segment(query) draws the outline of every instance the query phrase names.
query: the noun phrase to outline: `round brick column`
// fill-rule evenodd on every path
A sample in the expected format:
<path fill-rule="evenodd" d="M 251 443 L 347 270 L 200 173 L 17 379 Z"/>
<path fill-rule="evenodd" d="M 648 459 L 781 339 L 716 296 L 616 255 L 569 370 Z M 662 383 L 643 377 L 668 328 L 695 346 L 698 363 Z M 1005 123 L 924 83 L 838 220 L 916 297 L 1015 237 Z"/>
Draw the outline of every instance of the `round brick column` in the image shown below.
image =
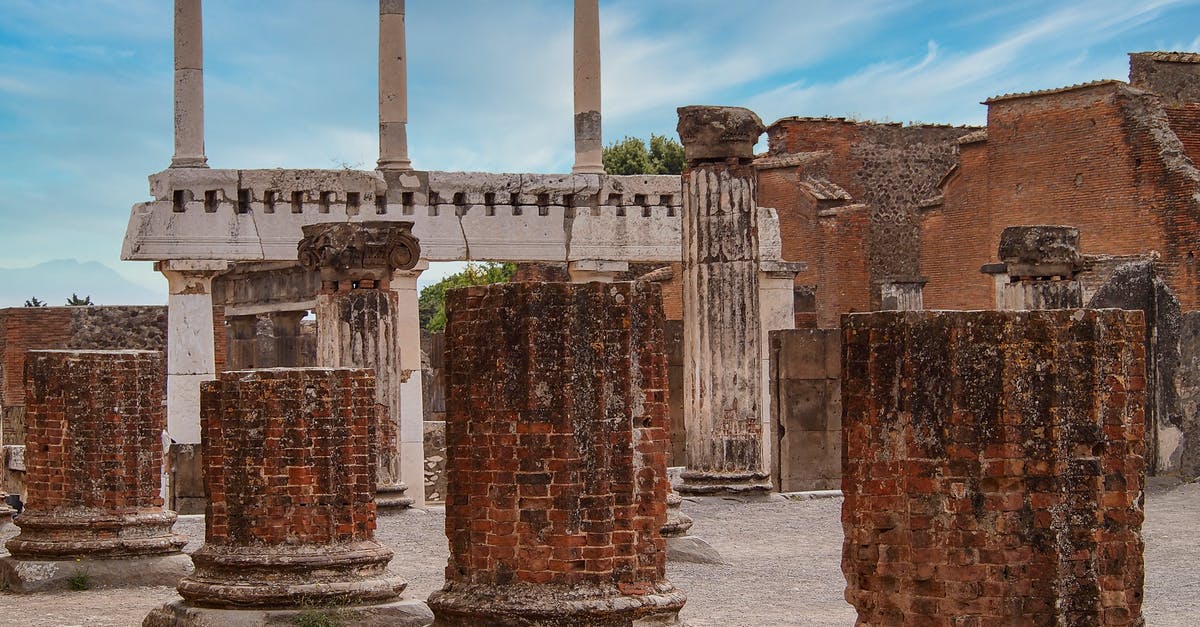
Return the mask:
<path fill-rule="evenodd" d="M 81 351 L 39 350 L 26 353 L 26 482 L 28 493 L 25 509 L 14 522 L 22 531 L 5 545 L 13 556 L 20 559 L 123 558 L 177 554 L 186 543 L 186 537 L 171 531 L 177 514 L 163 509 L 159 493 L 162 458 L 162 433 L 165 426 L 164 392 L 165 366 L 162 353 L 147 351 Z"/>
<path fill-rule="evenodd" d="M 385 570 L 393 552 L 373 539 L 376 522 L 373 494 L 376 466 L 372 436 L 375 425 L 375 378 L 368 369 L 298 368 L 226 372 L 202 385 L 201 418 L 207 497 L 205 543 L 192 557 L 196 571 L 178 584 L 179 594 L 194 605 L 204 607 L 274 607 L 386 601 L 396 598 L 407 583 Z"/>
<path fill-rule="evenodd" d="M 509 283 L 452 290 L 448 297 L 447 362 L 447 533 L 451 547 L 444 588 L 428 600 L 440 625 L 631 625 L 642 620 L 671 625 L 686 599 L 665 577 L 665 542 L 659 531 L 666 521 L 668 427 L 666 361 L 663 349 L 661 300 L 658 285 L 638 283 Z"/>

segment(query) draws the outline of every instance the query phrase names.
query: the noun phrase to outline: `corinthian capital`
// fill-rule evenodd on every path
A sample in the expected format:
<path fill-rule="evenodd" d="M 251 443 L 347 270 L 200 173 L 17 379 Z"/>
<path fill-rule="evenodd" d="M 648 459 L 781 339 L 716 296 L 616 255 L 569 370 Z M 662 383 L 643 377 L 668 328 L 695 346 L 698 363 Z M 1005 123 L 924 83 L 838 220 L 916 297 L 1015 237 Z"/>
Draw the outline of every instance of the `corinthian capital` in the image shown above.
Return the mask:
<path fill-rule="evenodd" d="M 322 280 L 388 279 L 393 271 L 412 269 L 420 259 L 420 241 L 411 232 L 412 222 L 371 221 L 358 223 L 325 223 L 302 226 L 304 237 L 297 246 L 298 261 L 307 268 L 320 271 Z"/>

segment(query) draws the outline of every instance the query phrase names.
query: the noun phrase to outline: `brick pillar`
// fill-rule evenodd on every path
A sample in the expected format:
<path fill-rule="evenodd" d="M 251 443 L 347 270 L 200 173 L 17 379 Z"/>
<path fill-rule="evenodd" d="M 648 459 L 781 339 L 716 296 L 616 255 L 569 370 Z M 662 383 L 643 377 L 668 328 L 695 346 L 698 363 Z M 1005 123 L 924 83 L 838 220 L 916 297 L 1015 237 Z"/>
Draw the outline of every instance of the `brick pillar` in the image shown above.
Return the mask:
<path fill-rule="evenodd" d="M 509 283 L 452 290 L 448 296 L 447 519 L 450 553 L 444 589 L 429 598 L 440 625 L 508 624 L 631 625 L 633 621 L 657 619 L 671 625 L 686 597 L 665 578 L 665 543 L 659 532 L 666 519 L 667 387 L 659 286 L 639 283 L 540 284 Z"/>
<path fill-rule="evenodd" d="M 858 609 L 859 625 L 1140 625 L 1143 581 L 1142 506 L 1145 382 L 1142 314 L 1117 310 L 1058 310 L 1030 312 L 960 312 L 882 313 L 843 316 L 844 447 L 843 569 L 847 582 L 846 599 Z"/>
<path fill-rule="evenodd" d="M 401 390 L 405 375 L 402 362 L 398 294 L 389 287 L 393 271 L 412 269 L 419 260 L 419 243 L 411 234 L 411 222 L 316 223 L 303 227 L 304 239 L 300 242 L 298 255 L 302 265 L 321 272 L 322 286 L 317 296 L 316 313 L 318 329 L 318 364 L 325 367 L 372 368 L 376 374 L 376 402 L 380 407 L 377 449 L 378 459 L 377 505 L 382 509 L 409 507 L 414 500 L 404 494 L 409 486 L 402 475 L 401 442 L 402 401 Z M 418 476 L 407 478 L 423 486 L 423 464 L 416 464 Z M 424 418 L 418 414 L 406 418 L 420 422 Z"/>
<path fill-rule="evenodd" d="M 687 465 L 679 491 L 686 494 L 758 491 L 770 490 L 771 485 L 764 464 L 762 387 L 759 285 L 759 252 L 755 174 L 751 164 L 754 144 L 764 128 L 757 116 L 746 108 L 680 107 L 678 129 L 689 164 L 684 174 L 683 229 L 684 389 Z"/>
<path fill-rule="evenodd" d="M 236 621 L 212 608 L 266 608 L 280 612 L 335 604 L 341 609 L 386 612 L 407 584 L 385 568 L 394 552 L 375 540 L 376 515 L 373 497 L 376 464 L 372 434 L 376 426 L 375 379 L 368 369 L 301 368 L 225 372 L 201 387 L 206 490 L 211 498 L 206 513 L 205 543 L 192 557 L 196 570 L 179 584 L 178 591 L 183 598 L 151 613 L 145 625 L 192 624 L 230 624 Z M 181 617 L 190 617 L 194 622 L 178 623 Z"/>
<path fill-rule="evenodd" d="M 40 561 L 71 565 L 72 560 L 117 560 L 126 565 L 97 571 L 93 585 L 138 584 L 139 571 L 154 571 L 160 583 L 184 575 L 187 559 L 179 553 L 187 537 L 171 532 L 177 514 L 163 509 L 160 493 L 165 371 L 162 353 L 147 351 L 46 351 L 29 351 L 26 355 L 26 415 L 25 458 L 27 497 L 23 513 L 14 520 L 21 532 L 5 544 L 12 557 L 8 563 L 15 591 L 32 591 L 60 586 L 70 574 L 64 566 L 47 566 L 45 575 L 16 563 Z"/>

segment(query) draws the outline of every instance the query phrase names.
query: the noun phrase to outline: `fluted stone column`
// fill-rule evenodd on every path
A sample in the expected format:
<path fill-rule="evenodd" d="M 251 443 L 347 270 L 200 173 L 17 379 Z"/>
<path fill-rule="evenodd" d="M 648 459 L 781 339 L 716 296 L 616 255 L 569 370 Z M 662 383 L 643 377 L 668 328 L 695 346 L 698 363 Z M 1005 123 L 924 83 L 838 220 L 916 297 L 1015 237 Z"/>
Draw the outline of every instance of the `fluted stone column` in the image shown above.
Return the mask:
<path fill-rule="evenodd" d="M 175 117 L 174 134 L 175 151 L 170 167 L 207 167 L 204 144 L 203 61 L 201 0 L 175 0 L 174 36 L 175 56 L 175 75 L 174 98 Z"/>
<path fill-rule="evenodd" d="M 405 0 L 380 0 L 379 9 L 379 133 L 380 151 L 378 166 L 379 170 L 411 170 L 407 146 L 407 83 L 405 27 Z"/>
<path fill-rule="evenodd" d="M 574 0 L 574 118 L 576 159 L 572 171 L 581 174 L 603 174 L 601 120 L 601 68 L 598 0 Z"/>
<path fill-rule="evenodd" d="M 403 431 L 402 383 L 405 378 L 403 363 L 399 296 L 389 288 L 393 272 L 412 269 L 419 260 L 419 242 L 411 235 L 411 222 L 317 223 L 303 227 L 304 238 L 297 249 L 301 265 L 321 272 L 322 287 L 317 296 L 318 366 L 370 368 L 376 371 L 376 401 L 379 408 L 377 505 L 380 509 L 403 508 L 413 504 L 414 499 L 406 494 L 409 485 L 423 485 L 423 465 L 418 463 L 419 476 L 404 477 L 401 446 Z M 418 405 L 415 420 L 422 420 Z"/>
<path fill-rule="evenodd" d="M 742 108 L 693 106 L 680 108 L 678 129 L 689 165 L 683 176 L 683 216 L 684 408 L 687 427 L 687 466 L 679 492 L 686 494 L 763 491 L 772 488 L 764 465 L 761 354 L 759 279 L 759 252 L 755 174 L 750 164 L 754 144 L 765 128 L 755 113 Z"/>

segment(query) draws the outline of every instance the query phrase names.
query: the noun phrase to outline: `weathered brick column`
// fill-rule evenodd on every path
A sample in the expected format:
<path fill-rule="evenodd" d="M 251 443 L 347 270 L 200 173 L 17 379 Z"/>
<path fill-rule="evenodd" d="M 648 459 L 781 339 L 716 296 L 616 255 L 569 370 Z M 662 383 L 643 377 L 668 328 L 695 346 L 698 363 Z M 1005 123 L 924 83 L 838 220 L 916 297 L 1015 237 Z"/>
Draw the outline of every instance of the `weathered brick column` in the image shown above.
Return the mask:
<path fill-rule="evenodd" d="M 139 585 L 185 575 L 187 560 L 180 552 L 186 537 L 171 532 L 177 515 L 162 508 L 160 481 L 165 410 L 164 405 L 165 365 L 162 353 L 150 351 L 79 351 L 39 350 L 26 353 L 26 417 L 25 454 L 27 497 L 25 509 L 15 521 L 21 532 L 5 544 L 11 555 L 0 567 L 0 571 L 16 591 L 30 591 L 62 586 L 74 571 L 89 572 L 90 585 Z M 94 567 L 75 565 L 76 559 L 98 565 Z M 154 573 L 148 581 L 143 573 Z"/>
<path fill-rule="evenodd" d="M 298 368 L 230 371 L 202 385 L 201 403 L 207 506 L 204 545 L 191 556 L 196 570 L 177 585 L 183 601 L 175 601 L 149 614 L 145 625 L 169 625 L 181 620 L 202 624 L 228 624 L 236 617 L 216 610 L 264 608 L 286 617 L 288 611 L 337 604 L 344 611 L 394 612 L 403 604 L 396 601 L 407 582 L 386 569 L 394 552 L 375 540 L 376 517 L 373 499 L 376 465 L 373 436 L 376 425 L 375 378 L 365 369 Z"/>
<path fill-rule="evenodd" d="M 450 553 L 444 589 L 431 595 L 429 603 L 441 625 L 631 625 L 640 620 L 661 620 L 652 624 L 672 624 L 686 597 L 665 578 L 665 543 L 659 532 L 665 521 L 667 489 L 667 374 L 663 343 L 661 302 L 658 285 L 642 283 L 509 283 L 452 290 L 448 298 L 447 519 Z"/>
<path fill-rule="evenodd" d="M 409 507 L 414 500 L 404 494 L 409 486 L 401 474 L 400 436 L 402 420 L 424 420 L 419 412 L 414 416 L 402 415 L 401 386 L 405 373 L 402 367 L 398 294 L 389 288 L 392 272 L 413 268 L 419 260 L 419 243 L 411 234 L 412 223 L 407 222 L 317 223 L 303 227 L 304 237 L 297 248 L 300 264 L 321 272 L 322 286 L 317 296 L 316 313 L 318 332 L 318 364 L 325 367 L 374 368 L 377 377 L 376 402 L 382 407 L 378 432 L 378 465 L 377 505 L 382 509 Z M 408 479 L 423 487 L 423 475 Z"/>
<path fill-rule="evenodd" d="M 858 609 L 859 625 L 1141 625 L 1143 572 L 1142 539 L 1144 358 L 1142 313 L 1113 310 L 1055 310 L 1026 312 L 947 312 L 862 314 L 843 316 L 844 446 L 843 569 L 847 582 L 846 599 Z"/>
<path fill-rule="evenodd" d="M 753 146 L 765 128 L 754 112 L 739 108 L 693 106 L 680 108 L 678 129 L 689 164 L 683 176 L 684 415 L 687 426 L 687 466 L 679 492 L 687 494 L 764 491 L 772 487 L 764 467 L 762 387 L 761 373 L 762 341 L 760 332 L 758 212 L 756 201 L 756 175 L 751 165 Z"/>

